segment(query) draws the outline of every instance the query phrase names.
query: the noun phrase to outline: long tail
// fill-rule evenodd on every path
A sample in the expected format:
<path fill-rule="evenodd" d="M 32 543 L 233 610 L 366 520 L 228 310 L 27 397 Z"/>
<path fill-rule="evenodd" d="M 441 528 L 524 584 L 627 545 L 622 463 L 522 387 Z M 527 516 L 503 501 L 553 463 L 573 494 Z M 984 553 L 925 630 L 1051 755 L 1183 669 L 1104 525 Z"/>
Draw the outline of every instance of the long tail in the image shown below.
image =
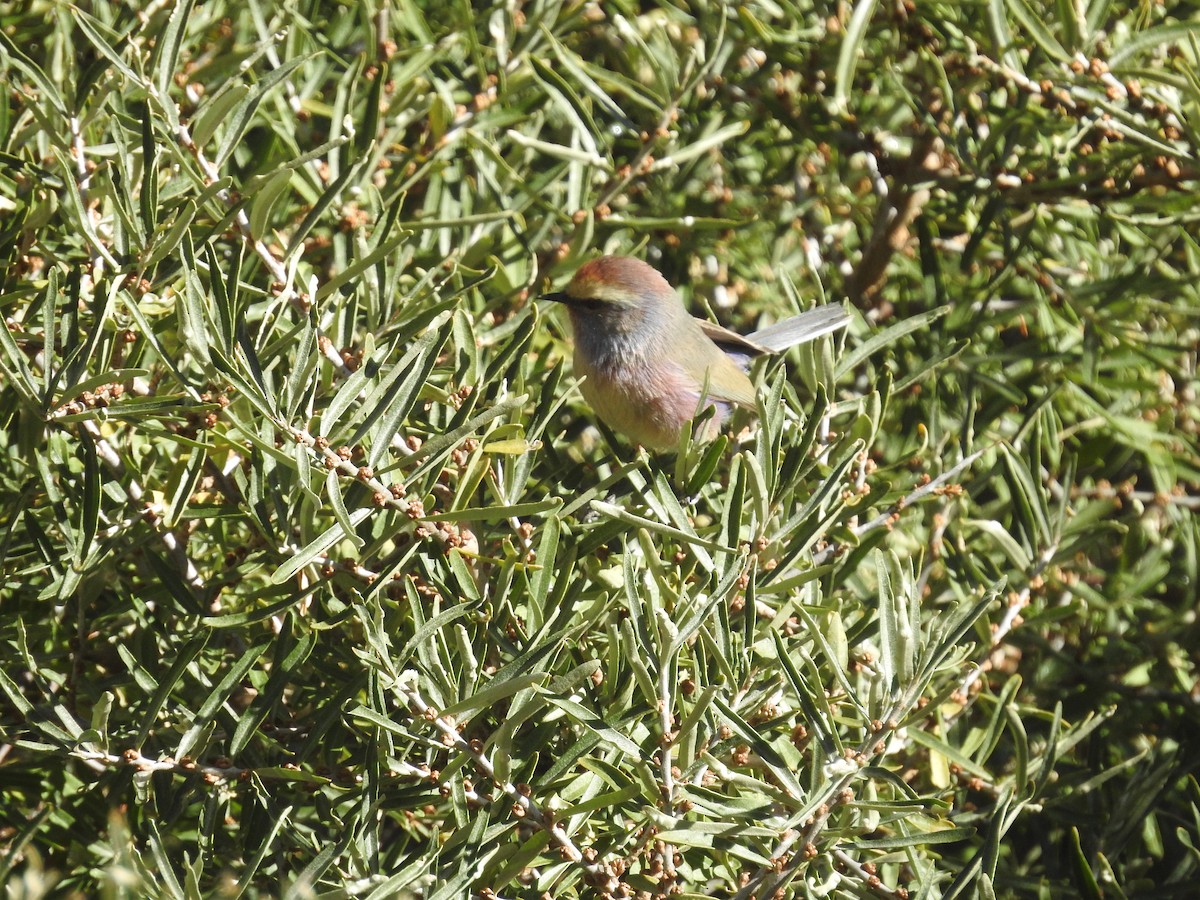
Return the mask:
<path fill-rule="evenodd" d="M 847 326 L 850 318 L 841 306 L 834 304 L 827 304 L 774 324 L 747 336 L 750 341 L 771 351 L 780 352 L 794 346 L 833 332 Z"/>

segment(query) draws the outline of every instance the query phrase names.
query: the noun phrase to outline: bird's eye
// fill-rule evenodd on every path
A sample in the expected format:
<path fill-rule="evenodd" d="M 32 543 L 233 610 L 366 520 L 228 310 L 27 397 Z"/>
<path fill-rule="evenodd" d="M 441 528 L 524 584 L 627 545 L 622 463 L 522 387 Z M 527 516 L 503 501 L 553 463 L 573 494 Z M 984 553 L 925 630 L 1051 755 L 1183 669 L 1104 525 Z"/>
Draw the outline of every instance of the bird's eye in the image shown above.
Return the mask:
<path fill-rule="evenodd" d="M 579 299 L 574 301 L 574 305 L 580 308 L 590 311 L 598 311 L 604 306 L 603 301 L 596 299 Z"/>

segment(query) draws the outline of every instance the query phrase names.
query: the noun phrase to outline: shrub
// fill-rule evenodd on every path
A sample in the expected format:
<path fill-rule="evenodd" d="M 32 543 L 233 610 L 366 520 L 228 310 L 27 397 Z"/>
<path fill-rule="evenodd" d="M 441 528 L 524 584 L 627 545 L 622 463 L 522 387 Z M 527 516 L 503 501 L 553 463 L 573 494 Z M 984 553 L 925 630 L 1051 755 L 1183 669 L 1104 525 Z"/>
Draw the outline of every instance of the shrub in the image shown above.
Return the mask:
<path fill-rule="evenodd" d="M 1200 795 L 1195 780 L 1197 476 L 1196 12 L 1157 4 L 686 4 L 237 4 L 3 5 L 0 349 L 0 644 L 0 868 L 10 896 L 870 896 L 1062 896 L 1189 888 L 1196 871 Z M 597 251 L 643 255 L 679 285 L 692 307 L 745 330 L 819 300 L 855 310 L 851 331 L 757 368 L 761 405 L 715 442 L 653 457 L 596 428 L 576 392 L 560 315 L 533 300 Z"/>

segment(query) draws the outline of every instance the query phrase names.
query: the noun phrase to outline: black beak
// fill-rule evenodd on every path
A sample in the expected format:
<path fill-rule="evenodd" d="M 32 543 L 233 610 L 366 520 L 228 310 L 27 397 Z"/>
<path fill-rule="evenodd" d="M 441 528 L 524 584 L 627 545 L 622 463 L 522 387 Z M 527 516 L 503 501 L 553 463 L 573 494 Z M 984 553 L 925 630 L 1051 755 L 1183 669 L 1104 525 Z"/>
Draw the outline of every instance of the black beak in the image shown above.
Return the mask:
<path fill-rule="evenodd" d="M 571 298 L 564 292 L 560 291 L 541 295 L 538 299 L 543 300 L 562 303 L 571 303 Z"/>

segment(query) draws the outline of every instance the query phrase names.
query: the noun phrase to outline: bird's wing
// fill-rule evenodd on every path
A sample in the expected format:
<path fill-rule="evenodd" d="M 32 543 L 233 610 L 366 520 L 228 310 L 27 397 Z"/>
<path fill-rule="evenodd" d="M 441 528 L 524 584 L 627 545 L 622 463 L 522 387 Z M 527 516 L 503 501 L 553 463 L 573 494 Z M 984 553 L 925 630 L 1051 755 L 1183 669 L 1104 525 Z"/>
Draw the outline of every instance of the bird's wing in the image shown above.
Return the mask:
<path fill-rule="evenodd" d="M 779 352 L 837 330 L 849 324 L 849 317 L 841 306 L 834 304 L 827 304 L 772 325 L 753 333 L 746 339 L 751 345 L 759 347 L 771 352 Z"/>
<path fill-rule="evenodd" d="M 724 351 L 744 357 L 754 357 L 770 352 L 770 348 L 745 337 L 722 326 L 704 319 L 695 318 L 695 321 L 705 335 Z"/>
<path fill-rule="evenodd" d="M 683 370 L 691 382 L 704 392 L 709 401 L 732 403 L 753 408 L 756 402 L 754 386 L 741 366 L 726 352 L 706 341 L 704 345 L 697 345 L 692 353 L 683 353 L 681 362 Z"/>

